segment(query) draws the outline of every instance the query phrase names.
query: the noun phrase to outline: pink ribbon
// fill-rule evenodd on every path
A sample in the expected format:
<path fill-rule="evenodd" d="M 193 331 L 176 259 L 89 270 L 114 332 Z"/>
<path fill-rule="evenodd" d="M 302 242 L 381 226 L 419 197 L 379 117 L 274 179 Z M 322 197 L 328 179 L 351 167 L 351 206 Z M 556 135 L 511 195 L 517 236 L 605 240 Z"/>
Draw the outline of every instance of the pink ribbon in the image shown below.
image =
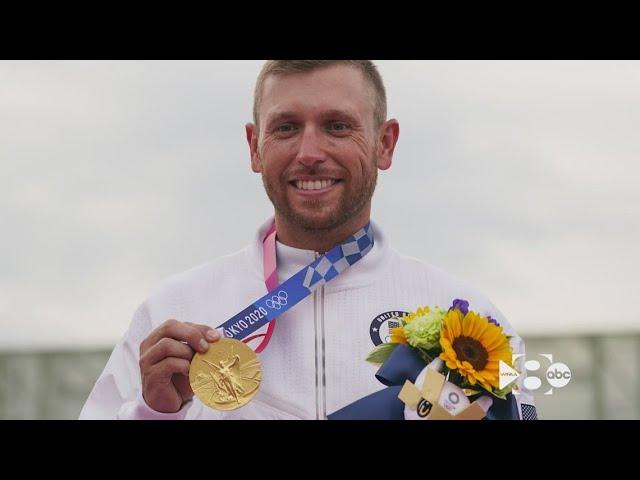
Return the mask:
<path fill-rule="evenodd" d="M 277 273 L 276 248 L 276 232 L 274 223 L 266 233 L 263 242 L 263 267 L 265 284 L 268 292 L 272 291 L 279 285 Z M 269 342 L 275 328 L 276 321 L 274 318 L 268 325 L 266 333 L 257 334 L 244 339 L 243 342 L 246 343 L 252 340 L 260 337 L 264 337 L 262 341 L 255 350 L 256 353 L 261 353 Z"/>

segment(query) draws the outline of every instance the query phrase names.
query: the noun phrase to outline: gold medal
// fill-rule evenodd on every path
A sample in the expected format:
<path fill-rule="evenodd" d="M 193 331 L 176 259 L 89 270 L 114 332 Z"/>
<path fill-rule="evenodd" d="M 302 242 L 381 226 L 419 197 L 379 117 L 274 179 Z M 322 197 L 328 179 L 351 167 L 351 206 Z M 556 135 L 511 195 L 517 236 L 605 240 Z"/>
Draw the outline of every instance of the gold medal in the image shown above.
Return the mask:
<path fill-rule="evenodd" d="M 210 344 L 207 353 L 196 353 L 191 362 L 189 377 L 191 387 L 198 399 L 207 406 L 217 410 L 231 410 L 239 408 L 248 403 L 257 393 L 261 381 L 262 373 L 260 363 L 256 353 L 244 343 L 238 340 L 227 338 L 223 338 Z"/>

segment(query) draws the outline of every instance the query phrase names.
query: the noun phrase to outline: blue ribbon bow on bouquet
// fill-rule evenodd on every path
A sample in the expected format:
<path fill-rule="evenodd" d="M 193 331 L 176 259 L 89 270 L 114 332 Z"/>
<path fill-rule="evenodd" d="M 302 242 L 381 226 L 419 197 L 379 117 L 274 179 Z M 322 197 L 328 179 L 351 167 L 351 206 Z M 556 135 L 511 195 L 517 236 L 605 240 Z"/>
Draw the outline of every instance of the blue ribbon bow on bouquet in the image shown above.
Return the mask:
<path fill-rule="evenodd" d="M 404 420 L 405 403 L 397 397 L 407 380 L 414 383 L 419 374 L 428 365 L 416 350 L 404 344 L 400 344 L 393 351 L 376 373 L 376 378 L 388 387 L 360 399 L 327 416 L 329 420 Z M 504 400 L 492 396 L 493 403 L 486 414 L 485 419 L 492 420 L 519 420 L 518 407 L 514 396 L 510 392 Z"/>

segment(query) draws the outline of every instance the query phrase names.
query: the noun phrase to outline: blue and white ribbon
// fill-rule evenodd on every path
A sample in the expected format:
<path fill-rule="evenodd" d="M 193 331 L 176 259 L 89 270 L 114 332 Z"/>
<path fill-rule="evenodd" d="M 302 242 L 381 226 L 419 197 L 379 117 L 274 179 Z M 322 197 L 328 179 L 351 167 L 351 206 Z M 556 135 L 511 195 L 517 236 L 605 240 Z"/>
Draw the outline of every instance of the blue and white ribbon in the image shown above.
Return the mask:
<path fill-rule="evenodd" d="M 287 311 L 312 293 L 315 289 L 331 280 L 361 259 L 371 250 L 374 244 L 374 239 L 371 224 L 367 225 L 335 247 L 330 250 L 299 271 L 287 280 L 218 327 L 222 329 L 225 337 L 241 340 Z"/>

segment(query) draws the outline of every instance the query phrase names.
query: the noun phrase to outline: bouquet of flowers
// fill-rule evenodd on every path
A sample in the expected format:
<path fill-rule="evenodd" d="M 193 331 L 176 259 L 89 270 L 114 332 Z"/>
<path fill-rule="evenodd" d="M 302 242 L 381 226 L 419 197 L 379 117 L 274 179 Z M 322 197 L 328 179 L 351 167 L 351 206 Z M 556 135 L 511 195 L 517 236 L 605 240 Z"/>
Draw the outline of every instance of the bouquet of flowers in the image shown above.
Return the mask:
<path fill-rule="evenodd" d="M 368 354 L 367 361 L 377 364 L 383 364 L 396 347 L 401 344 L 409 345 L 429 364 L 437 357 L 444 362 L 443 372 L 448 381 L 464 389 L 466 394 L 487 393 L 502 399 L 511 391 L 510 385 L 501 391 L 499 387 L 499 361 L 511 366 L 512 350 L 507 336 L 497 321 L 490 316 L 485 317 L 469 309 L 469 303 L 462 299 L 455 299 L 451 307 L 446 311 L 438 307 L 432 308 L 425 306 L 399 319 L 401 326 L 391 329 L 391 339 L 389 343 L 379 345 Z"/>
<path fill-rule="evenodd" d="M 376 375 L 379 381 L 390 387 L 366 397 L 333 414 L 334 419 L 355 418 L 456 419 L 479 419 L 484 417 L 496 398 L 504 401 L 513 388 L 511 383 L 500 389 L 500 368 L 501 362 L 512 368 L 512 349 L 509 342 L 510 338 L 496 320 L 489 316 L 484 316 L 469 309 L 469 302 L 456 298 L 448 310 L 435 307 L 424 306 L 398 319 L 400 326 L 391 329 L 391 340 L 374 348 L 367 357 L 367 361 L 381 366 Z"/>

